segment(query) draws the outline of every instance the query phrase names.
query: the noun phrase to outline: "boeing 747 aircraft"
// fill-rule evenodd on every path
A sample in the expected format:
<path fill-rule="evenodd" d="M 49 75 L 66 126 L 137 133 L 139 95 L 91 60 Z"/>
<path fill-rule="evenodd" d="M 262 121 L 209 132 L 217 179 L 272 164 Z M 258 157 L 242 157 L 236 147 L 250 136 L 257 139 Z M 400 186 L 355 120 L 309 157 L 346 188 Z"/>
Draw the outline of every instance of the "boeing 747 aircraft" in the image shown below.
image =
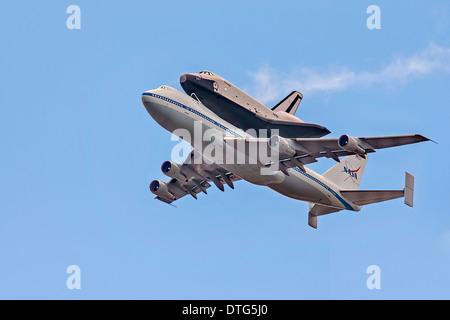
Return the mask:
<path fill-rule="evenodd" d="M 365 205 L 402 197 L 407 205 L 413 206 L 414 178 L 407 172 L 405 176 L 405 188 L 401 190 L 358 190 L 369 154 L 379 149 L 421 142 L 430 140 L 420 134 L 374 137 L 353 137 L 345 134 L 337 138 L 321 138 L 330 132 L 320 125 L 305 123 L 293 115 L 303 96 L 295 91 L 271 110 L 228 82 L 208 71 L 194 75 L 184 75 L 179 79 L 188 95 L 166 85 L 142 93 L 142 101 L 149 114 L 163 127 L 191 144 L 193 149 L 183 164 L 167 161 L 162 164 L 161 171 L 171 179 L 167 182 L 155 180 L 150 183 L 150 190 L 159 200 L 169 204 L 187 195 L 197 199 L 199 193 L 207 194 L 207 189 L 213 184 L 223 192 L 225 184 L 234 190 L 234 183 L 241 179 L 254 184 L 266 186 L 288 197 L 309 202 L 308 224 L 317 229 L 317 217 L 342 210 L 359 211 Z M 322 175 L 307 168 L 307 164 L 315 162 L 322 157 L 333 158 L 337 163 Z"/>

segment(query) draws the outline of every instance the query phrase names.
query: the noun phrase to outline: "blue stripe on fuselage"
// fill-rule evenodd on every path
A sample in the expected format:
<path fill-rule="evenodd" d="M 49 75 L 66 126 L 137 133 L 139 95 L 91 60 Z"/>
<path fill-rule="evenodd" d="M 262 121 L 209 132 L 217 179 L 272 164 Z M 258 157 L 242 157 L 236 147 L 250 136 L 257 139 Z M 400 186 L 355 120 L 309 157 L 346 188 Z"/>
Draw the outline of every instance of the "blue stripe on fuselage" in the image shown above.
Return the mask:
<path fill-rule="evenodd" d="M 151 93 L 145 92 L 141 95 L 146 95 L 150 96 L 169 102 L 173 104 L 197 115 L 217 126 L 223 130 L 230 133 L 235 136 L 238 137 L 242 138 L 242 136 L 221 124 L 211 118 L 200 112 L 194 109 L 183 104 L 163 96 Z"/>
<path fill-rule="evenodd" d="M 297 167 L 293 167 L 294 170 L 300 173 L 309 178 L 320 185 L 335 196 L 340 202 L 344 205 L 345 209 L 349 210 L 354 211 L 354 210 L 349 203 L 348 203 L 338 194 L 332 189 L 324 183 L 316 178 L 310 175 Z"/>

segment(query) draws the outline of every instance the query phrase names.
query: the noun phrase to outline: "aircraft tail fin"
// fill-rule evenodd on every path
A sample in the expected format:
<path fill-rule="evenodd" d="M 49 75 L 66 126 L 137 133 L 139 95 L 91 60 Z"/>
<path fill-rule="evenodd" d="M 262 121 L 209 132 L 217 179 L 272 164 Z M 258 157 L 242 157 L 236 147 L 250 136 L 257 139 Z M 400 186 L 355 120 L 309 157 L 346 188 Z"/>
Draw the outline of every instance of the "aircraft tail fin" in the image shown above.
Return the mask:
<path fill-rule="evenodd" d="M 296 91 L 294 91 L 291 93 L 274 107 L 273 106 L 272 111 L 281 111 L 294 115 L 303 97 L 303 95 Z"/>
<path fill-rule="evenodd" d="M 352 155 L 344 158 L 338 163 L 332 167 L 323 174 L 323 177 L 334 183 L 338 187 L 342 190 L 358 190 L 360 183 L 367 161 L 368 156 L 366 154 L 364 159 L 358 155 Z"/>

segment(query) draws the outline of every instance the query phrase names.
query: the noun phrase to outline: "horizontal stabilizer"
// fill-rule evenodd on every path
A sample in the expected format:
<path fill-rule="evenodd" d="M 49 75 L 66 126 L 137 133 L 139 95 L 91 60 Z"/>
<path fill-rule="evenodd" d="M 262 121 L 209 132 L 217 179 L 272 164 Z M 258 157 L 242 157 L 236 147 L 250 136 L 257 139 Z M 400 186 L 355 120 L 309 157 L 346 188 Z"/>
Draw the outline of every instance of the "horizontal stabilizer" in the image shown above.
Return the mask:
<path fill-rule="evenodd" d="M 317 216 L 314 215 L 310 213 L 308 215 L 308 225 L 316 229 L 317 229 Z"/>
<path fill-rule="evenodd" d="M 308 225 L 316 229 L 317 229 L 317 217 L 323 215 L 340 211 L 342 210 L 318 204 L 310 203 L 309 204 Z"/>
<path fill-rule="evenodd" d="M 369 204 L 374 203 L 381 202 L 393 199 L 400 198 L 404 196 L 404 190 L 349 190 L 345 191 L 341 191 L 341 193 L 345 198 L 349 200 L 355 204 L 360 206 Z"/>

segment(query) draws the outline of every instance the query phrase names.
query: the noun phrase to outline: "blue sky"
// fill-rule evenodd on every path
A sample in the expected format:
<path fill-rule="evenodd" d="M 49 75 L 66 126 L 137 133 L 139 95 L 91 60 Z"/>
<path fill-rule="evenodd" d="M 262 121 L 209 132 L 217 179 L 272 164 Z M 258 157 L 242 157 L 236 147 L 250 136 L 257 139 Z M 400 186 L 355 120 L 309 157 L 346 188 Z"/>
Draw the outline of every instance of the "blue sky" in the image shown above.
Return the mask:
<path fill-rule="evenodd" d="M 450 5 L 447 1 L 418 2 L 400 1 L 286 1 L 181 1 L 177 2 L 133 1 L 121 4 L 103 1 L 3 1 L 0 5 L 0 91 L 2 151 L 0 189 L 0 299 L 354 299 L 450 299 L 450 211 L 447 204 L 448 159 L 449 155 Z M 268 189 L 241 181 L 223 194 L 216 188 L 196 200 L 186 196 L 174 208 L 154 200 L 147 187 L 152 179 L 164 179 L 159 165 L 169 158 L 174 141 L 147 113 L 140 99 L 141 92 L 165 84 L 181 89 L 178 80 L 181 73 L 211 70 L 273 107 L 290 90 L 302 91 L 304 98 L 296 115 L 304 120 L 325 125 L 334 137 L 344 134 L 367 136 L 420 133 L 437 141 L 379 151 L 370 157 L 360 189 L 402 189 L 406 170 L 416 176 L 415 207 L 411 209 L 398 200 L 367 206 L 359 213 L 343 212 L 320 218 L 318 231 L 307 226 L 307 204 L 284 197 Z M 366 288 L 367 266 L 377 264 L 381 271 L 381 290 L 370 290 Z M 73 3 L 81 8 L 81 30 L 68 30 L 66 8 Z M 381 30 L 368 30 L 366 8 L 373 3 L 381 8 Z M 77 264 L 81 270 L 81 290 L 68 290 L 66 267 Z M 321 173 L 334 164 L 332 160 L 324 159 L 309 167 Z"/>

